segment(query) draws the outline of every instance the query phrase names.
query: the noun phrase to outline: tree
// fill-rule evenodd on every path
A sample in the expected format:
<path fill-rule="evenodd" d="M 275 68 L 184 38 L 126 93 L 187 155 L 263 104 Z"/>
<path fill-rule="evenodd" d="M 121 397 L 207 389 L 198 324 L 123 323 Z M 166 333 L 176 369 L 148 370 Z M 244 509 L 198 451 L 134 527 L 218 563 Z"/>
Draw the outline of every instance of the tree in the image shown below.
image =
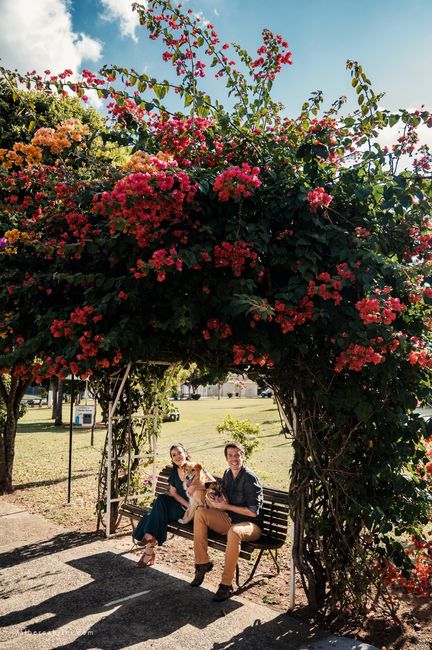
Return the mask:
<path fill-rule="evenodd" d="M 342 115 L 342 100 L 323 112 L 321 94 L 313 94 L 296 119 L 283 117 L 281 106 L 270 97 L 274 78 L 283 66 L 292 62 L 286 41 L 266 30 L 256 58 L 233 45 L 244 73 L 228 57 L 211 25 L 202 25 L 166 0 L 151 0 L 149 8 L 135 6 L 152 39 L 162 38 L 165 59 L 172 62 L 180 80 L 163 82 L 114 66 L 73 85 L 79 96 L 91 87 L 110 100 L 115 136 L 134 151 L 124 167 L 108 162 L 89 177 L 70 163 L 60 169 L 15 159 L 16 173 L 12 184 L 8 165 L 15 154 L 5 153 L 0 187 L 7 206 L 14 194 L 13 210 L 20 228 L 16 249 L 35 256 L 31 285 L 14 277 L 14 292 L 23 298 L 13 311 L 21 317 L 24 303 L 36 328 L 27 340 L 7 350 L 0 359 L 5 366 L 39 352 L 40 363 L 35 376 L 75 374 L 86 377 L 103 368 L 113 371 L 129 360 L 194 362 L 219 374 L 229 371 L 248 372 L 272 386 L 291 426 L 295 446 L 290 489 L 295 531 L 293 553 L 311 607 L 331 613 L 364 610 L 374 588 L 383 591 L 382 573 L 389 559 L 406 571 L 412 566 L 400 540 L 405 533 L 420 536 L 429 511 L 424 441 L 429 428 L 414 409 L 428 395 L 431 369 L 430 334 L 432 289 L 430 285 L 431 203 L 430 152 L 416 143 L 418 125 L 432 126 L 429 112 L 385 112 L 360 64 L 348 63 L 359 107 L 352 115 Z M 231 114 L 198 89 L 198 80 L 205 72 L 205 55 L 218 76 L 224 78 L 235 103 Z M 11 253 L 8 235 L 0 268 L 5 313 L 12 305 L 7 289 L 19 267 L 19 255 Z M 173 86 L 189 114 L 170 114 L 161 101 Z M 403 130 L 390 152 L 379 144 L 380 130 L 397 125 Z M 42 182 L 45 199 L 36 220 L 27 184 Z M 63 81 L 28 77 L 38 90 L 63 90 Z M 43 300 L 34 300 L 35 287 L 44 287 Z M 41 163 L 48 141 L 39 140 Z M 400 170 L 400 161 L 408 155 L 410 165 Z"/>
<path fill-rule="evenodd" d="M 22 349 L 18 353 L 19 361 L 11 360 L 10 366 L 5 365 L 1 371 L 11 378 L 10 382 L 0 384 L 1 397 L 5 402 L 7 415 L 0 429 L 0 494 L 12 491 L 12 477 L 16 431 L 21 400 L 27 388 L 36 378 L 31 367 L 40 348 L 40 342 L 44 334 L 30 315 L 27 301 L 33 298 L 43 311 L 44 297 L 41 303 L 41 292 L 45 297 L 51 293 L 49 287 L 33 286 L 32 273 L 47 267 L 47 259 L 36 258 L 28 245 L 42 211 L 39 203 L 47 200 L 44 174 L 40 178 L 32 165 L 37 161 L 40 150 L 34 141 L 44 136 L 51 145 L 47 147 L 46 161 L 58 165 L 52 171 L 59 185 L 67 176 L 58 164 L 60 149 L 64 151 L 62 162 L 72 166 L 84 168 L 83 178 L 89 175 L 88 157 L 82 154 L 91 152 L 92 158 L 100 155 L 104 120 L 92 109 L 84 109 L 77 98 L 69 97 L 61 98 L 38 92 L 27 92 L 19 90 L 11 75 L 6 74 L 0 86 L 0 147 L 11 147 L 9 158 L 3 163 L 6 171 L 4 179 L 9 188 L 8 197 L 1 213 L 0 226 L 6 237 L 2 239 L 0 254 L 5 262 L 13 256 L 14 264 L 1 278 L 8 284 L 4 288 L 7 297 L 2 306 L 1 333 L 3 345 L 2 352 L 7 355 L 13 350 Z M 30 220 L 23 229 L 19 207 L 21 199 L 25 204 Z M 87 135 L 88 149 L 78 148 L 82 132 Z M 72 141 L 77 143 L 75 156 L 67 155 Z M 21 172 L 19 162 L 27 157 L 29 167 Z M 18 135 L 21 140 L 15 148 L 11 144 Z M 61 420 L 61 411 L 55 415 L 57 425 Z M 55 129 L 58 125 L 61 120 L 64 127 Z M 60 148 L 56 146 L 56 141 L 62 141 Z M 37 340 L 27 345 L 33 336 Z M 23 283 L 24 290 L 17 288 Z M 8 149 L 1 149 L 5 155 Z M 84 120 L 79 123 L 77 116 Z"/>
<path fill-rule="evenodd" d="M 213 368 L 198 367 L 197 364 L 193 364 L 187 377 L 183 383 L 187 384 L 190 387 L 192 387 L 192 393 L 196 395 L 199 386 L 204 386 L 216 383 L 222 383 L 226 381 L 227 373 L 220 374 L 216 374 Z"/>
<path fill-rule="evenodd" d="M 12 485 L 12 472 L 14 460 L 15 442 L 16 430 L 19 417 L 24 413 L 20 404 L 29 382 L 13 376 L 4 375 L 0 377 L 0 425 L 2 433 L 0 437 L 0 493 L 8 492 L 7 487 Z"/>
<path fill-rule="evenodd" d="M 59 98 L 58 96 L 36 91 L 27 91 L 17 86 L 16 81 L 4 68 L 0 68 L 3 74 L 0 83 L 0 147 L 11 149 L 16 142 L 29 142 L 39 128 L 52 128 L 65 120 L 72 118 L 78 119 L 87 126 L 96 139 L 103 133 L 105 123 L 103 118 L 95 109 L 84 107 L 78 98 L 71 96 Z M 96 145 L 101 147 L 100 138 Z"/>
<path fill-rule="evenodd" d="M 54 414 L 54 422 L 55 426 L 61 426 L 63 423 L 62 417 L 63 403 L 63 389 L 64 387 L 62 379 L 58 379 L 56 386 L 56 398 Z"/>

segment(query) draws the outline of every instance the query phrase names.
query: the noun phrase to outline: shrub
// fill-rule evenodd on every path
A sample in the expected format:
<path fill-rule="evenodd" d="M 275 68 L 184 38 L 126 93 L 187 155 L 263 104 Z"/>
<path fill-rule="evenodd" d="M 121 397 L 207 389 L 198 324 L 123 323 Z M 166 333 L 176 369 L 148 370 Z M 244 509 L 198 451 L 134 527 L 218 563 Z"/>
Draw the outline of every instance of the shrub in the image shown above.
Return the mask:
<path fill-rule="evenodd" d="M 248 460 L 261 443 L 261 440 L 257 437 L 260 433 L 260 426 L 252 423 L 249 419 L 244 419 L 242 420 L 233 418 L 229 413 L 225 418 L 222 424 L 217 425 L 217 432 L 223 434 L 228 437 L 225 440 L 225 444 L 233 441 L 239 443 L 244 446 L 246 460 Z"/>

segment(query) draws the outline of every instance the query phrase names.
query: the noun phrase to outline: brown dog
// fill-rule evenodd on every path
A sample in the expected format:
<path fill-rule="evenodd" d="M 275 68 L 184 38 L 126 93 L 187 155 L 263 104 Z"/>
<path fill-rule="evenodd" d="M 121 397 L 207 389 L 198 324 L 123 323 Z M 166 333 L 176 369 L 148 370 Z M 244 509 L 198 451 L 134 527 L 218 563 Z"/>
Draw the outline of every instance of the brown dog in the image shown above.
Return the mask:
<path fill-rule="evenodd" d="M 222 502 L 227 503 L 228 501 L 221 484 L 219 481 L 215 481 L 207 485 L 206 493 L 205 496 L 207 505 L 212 508 L 212 503 L 220 503 Z"/>
<path fill-rule="evenodd" d="M 189 506 L 181 519 L 178 521 L 183 524 L 189 523 L 193 518 L 198 507 L 206 507 L 206 491 L 205 487 L 202 487 L 206 482 L 215 481 L 214 477 L 198 463 L 185 462 L 180 469 L 180 473 L 183 478 L 183 484 L 186 494 L 188 488 L 191 486 L 197 486 L 192 495 L 188 496 L 189 502 Z"/>

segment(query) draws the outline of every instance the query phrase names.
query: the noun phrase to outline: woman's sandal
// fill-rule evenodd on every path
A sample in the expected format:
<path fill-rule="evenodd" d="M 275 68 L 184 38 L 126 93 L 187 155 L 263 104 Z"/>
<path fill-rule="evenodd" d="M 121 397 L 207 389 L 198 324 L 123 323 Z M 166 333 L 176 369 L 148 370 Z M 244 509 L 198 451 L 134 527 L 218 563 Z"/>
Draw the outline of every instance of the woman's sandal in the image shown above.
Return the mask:
<path fill-rule="evenodd" d="M 147 537 L 146 538 L 147 532 L 141 540 L 140 540 L 133 538 L 133 541 L 136 546 L 145 547 L 146 547 L 150 544 L 154 546 L 156 544 L 156 540 L 153 536 Z"/>
<path fill-rule="evenodd" d="M 143 568 L 151 566 L 155 563 L 155 555 L 154 544 L 148 544 L 145 549 L 143 553 L 138 561 L 135 566 L 137 568 Z"/>

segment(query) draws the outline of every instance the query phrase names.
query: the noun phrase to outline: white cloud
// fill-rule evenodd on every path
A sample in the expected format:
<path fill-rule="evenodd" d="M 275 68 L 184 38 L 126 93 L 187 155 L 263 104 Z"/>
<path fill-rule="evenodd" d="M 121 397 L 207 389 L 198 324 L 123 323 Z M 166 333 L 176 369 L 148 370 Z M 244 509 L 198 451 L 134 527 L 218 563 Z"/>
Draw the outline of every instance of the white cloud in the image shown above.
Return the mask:
<path fill-rule="evenodd" d="M 31 2 L 30 0 L 0 0 L 0 49 L 2 65 L 9 68 L 16 68 L 23 73 L 34 69 L 39 72 L 48 69 L 57 73 L 69 68 L 76 74 L 84 61 L 98 62 L 102 53 L 102 44 L 83 33 L 76 34 L 73 30 L 68 0 L 39 0 Z"/>
<path fill-rule="evenodd" d="M 393 127 L 386 127 L 379 132 L 378 140 L 381 146 L 386 146 L 390 148 L 392 145 L 397 144 L 397 140 L 403 133 L 403 125 L 397 125 Z M 423 145 L 427 145 L 432 148 L 432 129 L 423 124 L 416 129 L 419 137 L 419 141 L 417 146 Z"/>
<path fill-rule="evenodd" d="M 194 18 L 200 21 L 203 25 L 207 26 L 210 22 L 205 16 L 202 11 L 198 11 L 193 14 Z"/>
<path fill-rule="evenodd" d="M 77 52 L 82 58 L 84 60 L 98 61 L 101 57 L 101 53 L 102 47 L 101 43 L 83 33 L 79 33 L 76 39 L 74 44 Z"/>
<path fill-rule="evenodd" d="M 381 147 L 386 147 L 391 151 L 393 145 L 398 144 L 398 138 L 402 136 L 404 131 L 404 125 L 402 122 L 398 122 L 392 127 L 388 126 L 378 132 L 379 134 L 377 140 Z M 427 145 L 432 151 L 432 129 L 423 123 L 418 126 L 416 130 L 419 139 L 415 149 L 423 145 Z M 419 156 L 415 153 L 412 155 L 405 154 L 400 157 L 400 160 L 398 166 L 399 171 L 412 166 L 413 159 Z M 412 108 L 408 108 L 408 112 L 413 112 L 418 109 Z M 428 107 L 423 110 L 430 110 Z"/>
<path fill-rule="evenodd" d="M 105 9 L 105 13 L 101 14 L 102 18 L 110 22 L 118 22 L 121 35 L 126 37 L 130 37 L 133 41 L 137 42 L 136 30 L 139 25 L 139 20 L 138 13 L 131 10 L 132 0 L 100 0 Z M 142 4 L 146 4 L 144 1 Z"/>
<path fill-rule="evenodd" d="M 390 148 L 392 145 L 397 143 L 397 139 L 403 134 L 404 126 L 403 122 L 401 121 L 396 123 L 393 127 L 388 126 L 380 131 L 378 140 L 382 146 L 387 146 Z M 425 144 L 432 148 L 432 129 L 423 123 L 421 123 L 416 130 L 419 137 L 418 147 Z M 417 108 L 407 108 L 408 112 L 412 113 L 416 110 L 420 110 Z M 420 109 L 421 111 L 425 110 L 430 112 L 431 111 L 430 107 L 425 107 Z"/>

